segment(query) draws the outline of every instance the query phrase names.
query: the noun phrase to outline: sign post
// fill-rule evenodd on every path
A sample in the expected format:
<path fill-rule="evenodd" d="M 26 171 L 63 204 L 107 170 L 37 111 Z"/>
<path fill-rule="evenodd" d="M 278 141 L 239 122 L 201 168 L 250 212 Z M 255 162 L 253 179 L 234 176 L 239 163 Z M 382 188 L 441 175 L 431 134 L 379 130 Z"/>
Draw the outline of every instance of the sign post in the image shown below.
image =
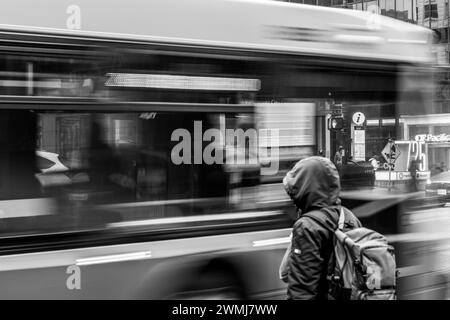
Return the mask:
<path fill-rule="evenodd" d="M 392 167 L 395 163 L 395 161 L 399 155 L 401 153 L 400 152 L 396 146 L 395 142 L 391 139 L 389 139 L 388 142 L 381 152 L 383 157 L 384 157 L 387 162 L 389 173 L 389 180 L 388 184 L 389 192 L 391 189 L 391 180 L 392 182 L 391 175 Z"/>
<path fill-rule="evenodd" d="M 392 167 L 390 163 L 389 166 L 389 182 L 388 191 L 391 191 L 392 182 L 391 175 L 391 169 L 392 171 L 391 167 Z M 392 159 L 392 147 L 388 148 L 390 149 L 390 154 L 389 158 Z M 389 139 L 389 142 L 391 142 L 393 141 Z M 395 146 L 395 145 L 396 144 L 392 145 Z"/>
<path fill-rule="evenodd" d="M 355 161 L 366 161 L 365 152 L 365 126 L 364 128 L 365 120 L 365 115 L 361 112 L 355 112 L 352 117 L 351 135 L 352 141 L 352 154 Z"/>
<path fill-rule="evenodd" d="M 409 191 L 409 183 L 414 183 L 413 179 L 417 179 L 418 189 L 423 190 L 425 189 L 425 183 L 431 173 L 428 170 L 426 142 L 422 141 L 396 140 L 390 139 L 383 149 L 381 153 L 386 161 L 383 166 L 384 170 L 378 170 L 375 172 L 376 178 L 376 185 L 385 187 L 389 185 L 389 190 L 405 189 Z M 414 160 L 419 165 L 416 169 L 411 170 L 411 166 Z"/>

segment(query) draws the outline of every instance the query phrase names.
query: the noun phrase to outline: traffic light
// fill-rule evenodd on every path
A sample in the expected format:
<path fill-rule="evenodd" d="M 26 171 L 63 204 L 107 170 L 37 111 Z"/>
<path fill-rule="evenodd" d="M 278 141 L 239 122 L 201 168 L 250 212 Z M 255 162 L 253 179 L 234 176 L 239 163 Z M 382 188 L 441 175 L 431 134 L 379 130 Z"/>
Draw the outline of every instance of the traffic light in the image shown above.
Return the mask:
<path fill-rule="evenodd" d="M 328 122 L 328 129 L 331 130 L 342 130 L 344 126 L 344 121 L 343 117 L 331 117 Z"/>

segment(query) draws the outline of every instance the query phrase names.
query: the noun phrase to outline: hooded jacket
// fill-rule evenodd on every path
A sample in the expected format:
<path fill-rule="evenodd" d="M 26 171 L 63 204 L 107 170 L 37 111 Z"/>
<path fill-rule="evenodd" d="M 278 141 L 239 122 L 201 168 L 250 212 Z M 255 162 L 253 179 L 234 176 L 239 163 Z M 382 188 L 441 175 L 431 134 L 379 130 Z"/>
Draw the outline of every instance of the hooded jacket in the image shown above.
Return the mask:
<path fill-rule="evenodd" d="M 333 242 L 334 236 L 333 230 L 337 228 L 341 206 L 339 195 L 340 191 L 340 183 L 338 171 L 331 161 L 323 157 L 311 157 L 299 161 L 283 180 L 284 188 L 299 210 L 299 218 L 294 225 L 292 235 L 291 252 L 288 264 L 288 299 L 300 299 L 304 300 L 327 299 L 328 293 L 328 284 L 327 277 L 330 266 L 329 262 L 334 248 Z M 344 208 L 345 217 L 344 230 L 362 226 L 357 218 L 348 209 Z M 303 214 L 314 215 L 330 227 L 328 228 Z"/>

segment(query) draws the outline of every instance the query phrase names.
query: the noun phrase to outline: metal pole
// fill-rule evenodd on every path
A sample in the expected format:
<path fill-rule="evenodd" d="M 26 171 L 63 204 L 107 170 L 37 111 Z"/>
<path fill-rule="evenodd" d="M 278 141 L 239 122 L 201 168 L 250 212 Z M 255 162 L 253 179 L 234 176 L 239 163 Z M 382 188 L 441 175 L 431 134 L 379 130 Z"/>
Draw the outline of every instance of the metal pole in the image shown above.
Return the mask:
<path fill-rule="evenodd" d="M 450 62 L 450 31 L 449 33 L 450 29 L 450 9 L 449 0 L 447 0 L 447 64 L 449 64 Z"/>
<path fill-rule="evenodd" d="M 389 164 L 389 182 L 388 191 L 391 191 L 391 169 L 392 165 L 391 167 L 392 157 L 392 144 L 391 146 L 392 140 L 390 139 L 388 140 L 390 147 L 390 154 L 389 158 L 391 162 Z"/>
<path fill-rule="evenodd" d="M 450 63 L 450 1 L 448 0 L 447 1 L 447 65 L 449 65 Z M 446 87 L 447 89 L 449 85 L 448 82 L 450 78 L 450 75 L 448 67 L 447 69 L 447 73 L 445 81 L 446 81 Z M 448 108 L 448 98 L 445 104 L 445 107 Z"/>
<path fill-rule="evenodd" d="M 432 27 L 431 22 L 431 0 L 429 0 L 429 29 L 433 28 Z"/>
<path fill-rule="evenodd" d="M 388 190 L 391 191 L 391 163 L 389 163 L 389 181 Z M 392 150 L 390 153 L 390 160 L 392 156 Z"/>

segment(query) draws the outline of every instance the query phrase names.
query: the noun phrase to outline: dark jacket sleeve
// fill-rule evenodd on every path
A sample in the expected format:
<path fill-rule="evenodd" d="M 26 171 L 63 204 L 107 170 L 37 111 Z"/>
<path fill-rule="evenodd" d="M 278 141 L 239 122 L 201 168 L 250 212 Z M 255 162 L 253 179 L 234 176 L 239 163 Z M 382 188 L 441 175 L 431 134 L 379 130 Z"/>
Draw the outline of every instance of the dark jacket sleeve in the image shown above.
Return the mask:
<path fill-rule="evenodd" d="M 301 218 L 295 224 L 293 230 L 291 258 L 289 261 L 288 286 L 288 299 L 299 300 L 313 300 L 318 298 L 319 294 L 321 278 L 323 274 L 324 266 L 325 261 L 321 254 L 321 247 L 323 234 L 317 230 L 314 224 L 309 221 L 309 219 Z"/>

